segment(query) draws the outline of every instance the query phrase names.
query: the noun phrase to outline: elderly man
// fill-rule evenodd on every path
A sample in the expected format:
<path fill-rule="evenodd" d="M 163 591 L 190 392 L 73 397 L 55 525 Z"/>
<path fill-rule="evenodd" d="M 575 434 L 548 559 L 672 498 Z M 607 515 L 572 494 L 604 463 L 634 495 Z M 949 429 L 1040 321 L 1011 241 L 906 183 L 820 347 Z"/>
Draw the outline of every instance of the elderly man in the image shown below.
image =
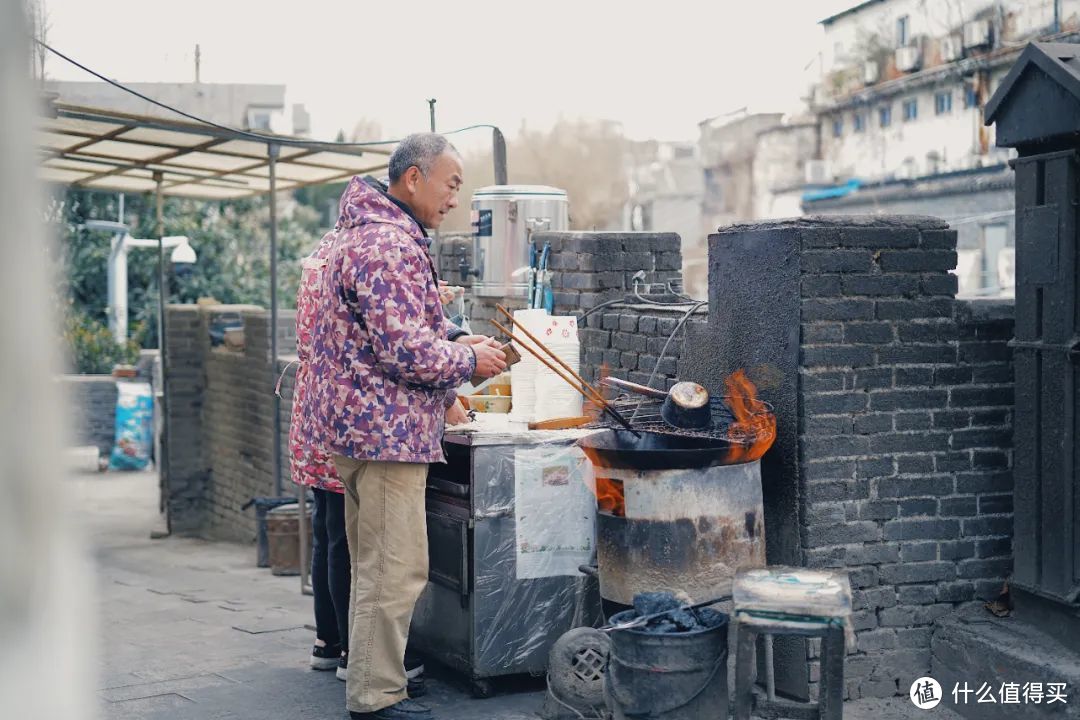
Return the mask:
<path fill-rule="evenodd" d="M 346 702 L 352 718 L 423 720 L 432 717 L 428 708 L 408 698 L 403 656 L 414 606 L 427 581 L 428 557 L 424 495 L 428 463 L 444 461 L 441 443 L 446 409 L 453 401 L 453 390 L 475 374 L 489 378 L 505 370 L 505 355 L 490 337 L 464 335 L 445 319 L 440 306 L 438 279 L 428 251 L 430 243 L 425 228 L 437 228 L 456 205 L 463 174 L 460 156 L 442 135 L 420 133 L 403 140 L 390 158 L 387 192 L 354 177 L 341 199 L 338 237 L 323 269 L 323 301 L 315 335 L 315 411 L 323 445 L 331 454 L 346 491 L 346 528 L 352 562 L 352 584 Z"/>

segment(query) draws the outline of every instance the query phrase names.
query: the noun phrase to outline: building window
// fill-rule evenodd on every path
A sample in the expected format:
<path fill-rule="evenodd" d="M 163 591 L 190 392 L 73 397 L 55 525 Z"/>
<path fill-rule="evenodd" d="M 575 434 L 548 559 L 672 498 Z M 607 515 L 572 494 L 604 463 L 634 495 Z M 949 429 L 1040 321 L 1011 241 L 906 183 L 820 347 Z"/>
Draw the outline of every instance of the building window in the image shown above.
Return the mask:
<path fill-rule="evenodd" d="M 977 96 L 975 88 L 971 85 L 965 85 L 964 100 L 964 108 L 969 109 L 977 106 Z"/>
<path fill-rule="evenodd" d="M 833 121 L 833 138 L 840 138 L 843 133 L 843 120 L 838 118 Z"/>
<path fill-rule="evenodd" d="M 940 115 L 951 113 L 952 107 L 952 92 L 949 91 L 935 93 L 935 114 Z"/>
<path fill-rule="evenodd" d="M 917 98 L 904 101 L 903 106 L 903 118 L 905 122 L 914 121 L 918 116 L 918 109 Z"/>
<path fill-rule="evenodd" d="M 853 128 L 854 132 L 859 133 L 863 132 L 865 130 L 866 122 L 866 117 L 864 113 L 856 113 L 853 118 Z"/>
<path fill-rule="evenodd" d="M 269 110 L 248 110 L 248 128 L 252 130 L 271 131 L 271 114 Z"/>
<path fill-rule="evenodd" d="M 909 16 L 904 15 L 896 20 L 896 31 L 897 47 L 906 47 L 909 43 Z"/>
<path fill-rule="evenodd" d="M 892 109 L 891 105 L 879 107 L 879 121 L 880 127 L 885 128 L 891 126 L 892 116 Z"/>

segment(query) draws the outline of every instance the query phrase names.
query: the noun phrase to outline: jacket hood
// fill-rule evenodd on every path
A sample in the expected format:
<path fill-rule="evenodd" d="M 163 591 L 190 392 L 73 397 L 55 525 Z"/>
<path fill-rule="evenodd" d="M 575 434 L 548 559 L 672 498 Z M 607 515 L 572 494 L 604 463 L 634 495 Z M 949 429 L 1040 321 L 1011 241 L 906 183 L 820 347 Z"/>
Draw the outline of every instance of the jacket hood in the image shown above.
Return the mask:
<path fill-rule="evenodd" d="M 383 223 L 397 226 L 419 241 L 424 241 L 424 233 L 417 223 L 410 217 L 385 194 L 384 186 L 376 180 L 354 176 L 350 181 L 340 200 L 337 227 L 342 230 L 354 228 L 373 223 Z"/>

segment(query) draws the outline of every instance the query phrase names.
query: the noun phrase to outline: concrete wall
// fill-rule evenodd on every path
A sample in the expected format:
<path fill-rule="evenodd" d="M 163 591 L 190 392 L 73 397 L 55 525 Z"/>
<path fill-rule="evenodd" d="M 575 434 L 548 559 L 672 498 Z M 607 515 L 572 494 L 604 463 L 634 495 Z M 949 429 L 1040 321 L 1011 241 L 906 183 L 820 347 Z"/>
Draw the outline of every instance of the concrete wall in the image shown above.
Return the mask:
<path fill-rule="evenodd" d="M 800 186 L 805 182 L 805 162 L 816 157 L 818 150 L 818 127 L 816 122 L 808 123 L 803 122 L 779 126 L 762 131 L 757 138 L 757 145 L 752 172 L 752 181 L 754 190 L 753 205 L 753 219 L 763 219 L 789 217 L 802 213 L 791 211 L 790 203 L 785 202 L 784 190 Z"/>
<path fill-rule="evenodd" d="M 832 174 L 843 181 L 850 178 L 877 179 L 893 175 L 912 177 L 972 168 L 977 158 L 989 165 L 1007 161 L 1011 155 L 1009 150 L 994 147 L 993 128 L 985 128 L 982 123 L 982 107 L 964 108 L 965 86 L 963 78 L 957 77 L 929 87 L 912 88 L 903 92 L 869 97 L 857 105 L 821 115 L 821 157 L 830 163 Z M 951 111 L 938 115 L 935 109 L 935 95 L 948 92 L 952 98 Z M 917 103 L 917 118 L 904 120 L 904 103 L 909 101 Z M 995 88 L 1009 68 L 1003 67 L 993 72 L 990 83 Z M 891 108 L 891 121 L 886 128 L 881 125 L 881 108 Z M 861 115 L 865 123 L 862 131 L 855 131 L 855 115 Z M 834 125 L 837 121 L 841 124 L 840 137 L 835 136 Z M 985 138 L 986 152 L 981 150 Z M 928 156 L 936 153 L 936 160 Z"/>

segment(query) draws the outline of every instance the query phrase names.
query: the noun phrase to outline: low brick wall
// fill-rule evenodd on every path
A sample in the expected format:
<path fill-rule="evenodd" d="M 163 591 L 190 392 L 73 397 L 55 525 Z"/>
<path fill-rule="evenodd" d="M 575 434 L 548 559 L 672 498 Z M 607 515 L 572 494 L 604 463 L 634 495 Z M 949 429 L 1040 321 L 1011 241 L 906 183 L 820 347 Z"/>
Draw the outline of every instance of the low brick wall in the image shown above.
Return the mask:
<path fill-rule="evenodd" d="M 63 375 L 59 380 L 62 386 L 70 416 L 69 425 L 71 433 L 70 443 L 77 446 L 96 446 L 103 457 L 107 457 L 111 451 L 115 437 L 115 415 L 117 400 L 116 380 L 110 375 Z"/>
<path fill-rule="evenodd" d="M 169 489 L 170 515 L 174 530 L 248 542 L 255 538 L 254 512 L 240 509 L 252 497 L 274 495 L 273 462 L 273 396 L 278 366 L 270 362 L 269 313 L 260 308 L 220 306 L 169 306 L 169 407 L 171 422 L 169 434 Z M 224 345 L 211 347 L 209 331 L 214 317 L 222 312 L 240 312 L 244 325 L 244 349 L 230 349 Z M 279 348 L 287 352 L 295 347 L 295 313 L 282 310 L 279 314 Z M 292 494 L 287 462 L 282 467 L 284 493 Z"/>
<path fill-rule="evenodd" d="M 679 323 L 687 313 L 693 310 L 693 306 L 662 307 L 654 305 L 624 303 L 605 308 L 587 317 L 582 323 L 580 334 L 583 350 L 583 374 L 590 380 L 596 380 L 602 367 L 611 376 L 659 388 L 670 388 L 679 376 L 679 361 L 683 353 L 684 339 L 688 332 L 705 324 L 707 320 L 707 309 L 701 308 L 691 313 L 677 334 Z"/>

